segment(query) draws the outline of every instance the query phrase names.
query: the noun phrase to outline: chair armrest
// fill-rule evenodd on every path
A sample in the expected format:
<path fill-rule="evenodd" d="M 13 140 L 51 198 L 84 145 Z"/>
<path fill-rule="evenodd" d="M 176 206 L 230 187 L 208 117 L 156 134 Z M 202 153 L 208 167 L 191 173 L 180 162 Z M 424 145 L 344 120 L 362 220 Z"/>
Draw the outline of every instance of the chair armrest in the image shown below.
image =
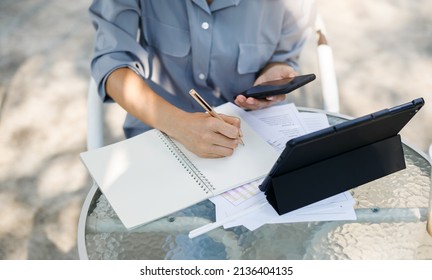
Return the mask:
<path fill-rule="evenodd" d="M 335 70 L 334 65 L 333 54 L 332 49 L 328 43 L 327 40 L 325 27 L 322 19 L 320 15 L 317 15 L 315 24 L 315 28 L 317 35 L 317 51 L 318 59 L 322 90 L 324 104 L 324 108 L 326 111 L 338 113 L 340 108 L 339 105 L 339 94 Z"/>
<path fill-rule="evenodd" d="M 89 85 L 87 104 L 87 149 L 89 150 L 97 148 L 104 146 L 104 108 L 103 103 L 99 96 L 98 97 L 96 82 L 91 78 Z"/>

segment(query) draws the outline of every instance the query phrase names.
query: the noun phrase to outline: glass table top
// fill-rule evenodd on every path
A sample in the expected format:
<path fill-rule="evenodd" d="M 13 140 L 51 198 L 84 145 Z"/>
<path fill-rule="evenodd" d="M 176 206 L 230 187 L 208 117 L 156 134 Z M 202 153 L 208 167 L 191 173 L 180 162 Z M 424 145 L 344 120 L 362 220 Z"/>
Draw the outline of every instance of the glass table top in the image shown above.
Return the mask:
<path fill-rule="evenodd" d="M 93 185 L 88 206 L 84 206 L 81 220 L 83 231 L 79 238 L 80 257 L 92 259 L 432 259 L 432 238 L 426 231 L 428 215 L 430 210 L 431 165 L 427 157 L 408 145 L 402 144 L 407 168 L 387 176 L 350 190 L 356 202 L 354 207 L 357 215 L 357 221 L 308 222 L 284 224 L 267 224 L 252 232 L 241 226 L 228 229 L 218 228 L 194 239 L 189 239 L 188 235 L 191 230 L 216 220 L 214 205 L 207 200 L 130 231 L 126 230 L 101 192 Z M 342 117 L 330 115 L 328 121 L 332 124 L 344 121 Z"/>

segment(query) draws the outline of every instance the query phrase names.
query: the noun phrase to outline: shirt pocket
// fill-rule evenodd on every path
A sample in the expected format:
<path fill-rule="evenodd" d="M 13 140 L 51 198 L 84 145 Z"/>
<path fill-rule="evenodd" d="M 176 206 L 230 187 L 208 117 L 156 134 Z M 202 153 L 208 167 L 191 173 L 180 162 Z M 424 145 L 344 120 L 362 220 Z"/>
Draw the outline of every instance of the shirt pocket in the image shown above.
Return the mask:
<path fill-rule="evenodd" d="M 156 52 L 159 52 L 166 55 L 177 57 L 184 57 L 189 53 L 191 48 L 190 35 L 188 30 L 181 29 L 161 22 L 155 19 L 151 19 L 147 18 L 147 26 L 144 28 L 145 32 L 144 32 L 147 42 L 150 46 L 154 47 Z"/>
<path fill-rule="evenodd" d="M 239 56 L 238 61 L 237 70 L 239 74 L 255 73 L 262 69 L 268 62 L 272 56 L 276 46 L 269 44 L 253 44 L 239 43 Z"/>

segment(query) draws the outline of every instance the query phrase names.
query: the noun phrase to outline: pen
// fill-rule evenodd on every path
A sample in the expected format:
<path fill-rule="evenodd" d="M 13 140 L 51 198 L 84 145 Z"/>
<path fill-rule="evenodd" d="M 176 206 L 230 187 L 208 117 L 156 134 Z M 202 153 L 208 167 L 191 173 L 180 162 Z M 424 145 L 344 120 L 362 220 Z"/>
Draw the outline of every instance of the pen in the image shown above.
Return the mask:
<path fill-rule="evenodd" d="M 192 88 L 189 92 L 190 95 L 207 111 L 211 116 L 216 118 L 220 120 L 225 122 L 210 105 L 193 89 Z M 239 130 L 240 136 L 240 142 L 243 146 L 244 144 L 241 138 L 242 137 L 241 130 Z"/>

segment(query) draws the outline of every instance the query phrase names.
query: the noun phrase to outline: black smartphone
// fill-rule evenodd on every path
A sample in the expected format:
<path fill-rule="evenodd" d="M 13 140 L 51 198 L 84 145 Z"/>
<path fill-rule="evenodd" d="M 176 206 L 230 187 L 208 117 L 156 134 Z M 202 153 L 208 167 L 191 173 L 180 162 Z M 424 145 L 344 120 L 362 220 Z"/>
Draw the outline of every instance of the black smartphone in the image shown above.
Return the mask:
<path fill-rule="evenodd" d="M 243 92 L 236 95 L 234 98 L 238 95 L 243 95 L 246 97 L 251 97 L 259 99 L 263 99 L 269 96 L 279 95 L 282 94 L 286 94 L 299 88 L 304 85 L 309 83 L 316 79 L 315 74 L 304 74 L 306 75 L 301 75 L 291 78 L 277 80 L 265 82 L 250 88 Z"/>

